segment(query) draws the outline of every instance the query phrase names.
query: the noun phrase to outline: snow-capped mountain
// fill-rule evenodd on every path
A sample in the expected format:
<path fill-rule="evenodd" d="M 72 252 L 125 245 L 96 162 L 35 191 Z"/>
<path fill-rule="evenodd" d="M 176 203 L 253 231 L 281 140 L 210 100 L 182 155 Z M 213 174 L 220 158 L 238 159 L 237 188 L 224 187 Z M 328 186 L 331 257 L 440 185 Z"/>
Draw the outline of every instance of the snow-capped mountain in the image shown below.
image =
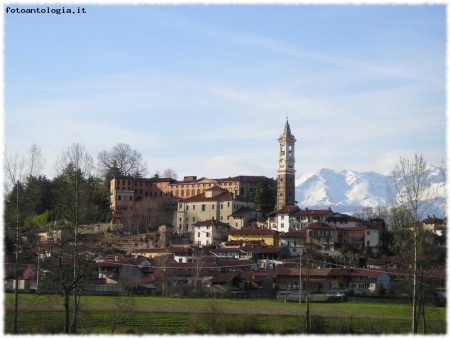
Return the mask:
<path fill-rule="evenodd" d="M 300 208 L 326 208 L 331 207 L 334 212 L 339 212 L 350 213 L 361 210 L 364 207 L 374 207 L 386 205 L 388 186 L 390 184 L 389 173 L 385 174 L 381 174 L 373 172 L 365 172 L 361 173 L 350 170 L 345 170 L 337 172 L 331 169 L 321 169 L 317 171 L 297 178 L 295 182 L 296 188 L 296 199 Z M 438 197 L 435 201 L 436 207 L 442 210 L 445 202 L 444 182 L 445 180 L 442 168 L 430 166 L 428 168 L 431 176 L 432 186 L 438 190 Z"/>

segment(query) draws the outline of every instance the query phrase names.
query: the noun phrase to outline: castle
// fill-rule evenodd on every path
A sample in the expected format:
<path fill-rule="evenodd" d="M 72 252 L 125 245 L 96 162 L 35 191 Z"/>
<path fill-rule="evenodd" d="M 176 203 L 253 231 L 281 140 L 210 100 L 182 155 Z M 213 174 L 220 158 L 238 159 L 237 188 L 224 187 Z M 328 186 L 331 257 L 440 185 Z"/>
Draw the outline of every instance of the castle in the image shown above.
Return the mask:
<path fill-rule="evenodd" d="M 264 176 L 240 176 L 214 179 L 204 177 L 186 176 L 180 181 L 169 178 L 135 178 L 124 176 L 118 176 L 112 179 L 110 189 L 112 217 L 112 223 L 121 223 L 126 215 L 136 210 L 155 204 L 171 206 L 175 214 L 172 222 L 175 232 L 183 233 L 192 231 L 195 223 L 211 219 L 227 223 L 236 229 L 242 228 L 249 219 L 261 217 L 261 212 L 255 211 L 254 195 L 258 183 L 268 178 Z M 291 134 L 290 123 L 286 121 L 283 132 L 279 138 L 278 168 L 276 202 L 276 210 L 289 206 L 295 206 L 295 137 Z"/>

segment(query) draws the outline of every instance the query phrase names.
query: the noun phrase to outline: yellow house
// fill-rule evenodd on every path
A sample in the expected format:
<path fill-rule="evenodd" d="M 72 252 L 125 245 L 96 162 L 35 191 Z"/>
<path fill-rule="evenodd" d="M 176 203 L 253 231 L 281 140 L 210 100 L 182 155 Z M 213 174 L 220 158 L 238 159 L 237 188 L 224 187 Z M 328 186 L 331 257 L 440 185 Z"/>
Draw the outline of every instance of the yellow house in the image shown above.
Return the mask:
<path fill-rule="evenodd" d="M 256 228 L 251 226 L 242 229 L 233 231 L 228 234 L 228 241 L 236 241 L 240 240 L 249 241 L 264 241 L 265 244 L 271 246 L 279 246 L 279 239 L 278 232 L 270 229 L 266 229 Z"/>
<path fill-rule="evenodd" d="M 148 258 L 152 258 L 160 256 L 168 255 L 169 253 L 167 248 L 148 248 L 146 249 L 137 249 L 132 251 L 131 254 L 131 255 L 136 256 L 142 256 Z"/>

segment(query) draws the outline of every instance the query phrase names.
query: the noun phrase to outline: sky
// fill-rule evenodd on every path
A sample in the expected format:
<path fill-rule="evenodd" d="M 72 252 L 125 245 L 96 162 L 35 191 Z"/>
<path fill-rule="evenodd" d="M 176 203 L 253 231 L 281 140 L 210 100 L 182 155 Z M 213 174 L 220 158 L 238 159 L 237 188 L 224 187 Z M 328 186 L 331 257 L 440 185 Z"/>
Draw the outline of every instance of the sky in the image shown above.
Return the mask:
<path fill-rule="evenodd" d="M 125 143 L 140 152 L 148 163 L 149 174 L 171 168 L 182 178 L 189 175 L 217 178 L 241 175 L 261 175 L 276 177 L 279 138 L 287 118 L 296 139 L 296 178 L 323 168 L 384 173 L 393 169 L 399 158 L 421 152 L 429 164 L 439 165 L 446 155 L 446 7 L 442 5 L 356 5 L 352 4 L 316 5 L 299 4 L 277 5 L 187 5 L 147 4 L 143 5 L 81 4 L 48 4 L 50 9 L 85 8 L 86 14 L 34 14 L 4 13 L 4 145 L 24 156 L 33 143 L 40 148 L 46 160 L 45 174 L 52 178 L 55 159 L 74 143 L 82 144 L 95 160 L 99 152 L 112 149 L 117 143 Z M 5 4 L 3 8 L 47 8 L 41 4 L 23 3 L 19 5 Z"/>

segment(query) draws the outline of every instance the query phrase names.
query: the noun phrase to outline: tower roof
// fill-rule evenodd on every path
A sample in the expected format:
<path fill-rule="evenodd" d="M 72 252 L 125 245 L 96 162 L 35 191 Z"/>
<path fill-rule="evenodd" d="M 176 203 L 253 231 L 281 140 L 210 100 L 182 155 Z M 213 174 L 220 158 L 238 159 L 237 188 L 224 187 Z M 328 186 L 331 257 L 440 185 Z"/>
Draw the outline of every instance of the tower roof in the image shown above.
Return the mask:
<path fill-rule="evenodd" d="M 291 139 L 295 141 L 295 137 L 294 136 L 291 132 L 290 126 L 288 121 L 287 119 L 282 135 L 281 134 L 280 139 Z"/>

